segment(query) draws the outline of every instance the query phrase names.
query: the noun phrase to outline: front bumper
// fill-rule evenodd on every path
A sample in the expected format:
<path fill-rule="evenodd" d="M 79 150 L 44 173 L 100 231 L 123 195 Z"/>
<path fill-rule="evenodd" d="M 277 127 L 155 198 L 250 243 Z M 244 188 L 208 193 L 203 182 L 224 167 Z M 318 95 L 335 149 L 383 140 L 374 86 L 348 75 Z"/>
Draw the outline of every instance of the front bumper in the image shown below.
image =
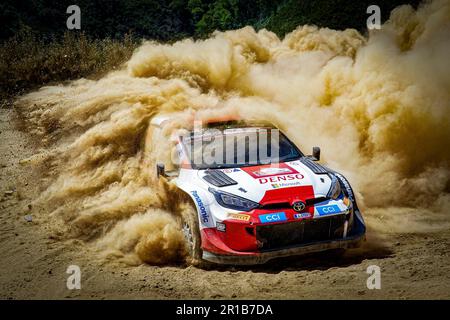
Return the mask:
<path fill-rule="evenodd" d="M 349 237 L 342 239 L 307 244 L 281 249 L 257 253 L 253 255 L 220 255 L 205 251 L 203 253 L 203 259 L 210 262 L 221 264 L 246 265 L 263 264 L 272 259 L 291 256 L 301 255 L 309 253 L 318 252 L 333 249 L 337 249 L 341 248 L 346 249 L 359 247 L 365 239 L 365 234 Z"/>
<path fill-rule="evenodd" d="M 329 240 L 318 241 L 274 249 L 255 252 L 242 252 L 231 254 L 218 254 L 204 249 L 202 258 L 207 261 L 220 264 L 245 265 L 263 264 L 272 259 L 306 254 L 334 249 L 347 249 L 359 247 L 365 239 L 365 224 L 359 210 L 355 210 L 355 216 L 354 225 L 351 232 L 345 238 L 341 238 Z"/>

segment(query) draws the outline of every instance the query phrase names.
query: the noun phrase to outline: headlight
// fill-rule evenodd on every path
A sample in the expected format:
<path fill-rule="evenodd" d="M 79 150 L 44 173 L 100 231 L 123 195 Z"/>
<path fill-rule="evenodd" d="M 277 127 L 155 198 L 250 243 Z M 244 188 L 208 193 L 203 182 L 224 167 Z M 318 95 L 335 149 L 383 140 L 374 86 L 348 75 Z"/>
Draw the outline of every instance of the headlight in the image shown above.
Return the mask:
<path fill-rule="evenodd" d="M 216 190 L 212 188 L 209 188 L 209 191 L 214 195 L 216 200 L 221 206 L 235 210 L 242 211 L 249 211 L 258 207 L 259 204 L 250 200 L 225 192 Z"/>
<path fill-rule="evenodd" d="M 337 178 L 333 175 L 330 189 L 327 195 L 328 198 L 335 199 L 339 198 L 339 197 L 341 194 L 342 193 L 340 184 Z"/>

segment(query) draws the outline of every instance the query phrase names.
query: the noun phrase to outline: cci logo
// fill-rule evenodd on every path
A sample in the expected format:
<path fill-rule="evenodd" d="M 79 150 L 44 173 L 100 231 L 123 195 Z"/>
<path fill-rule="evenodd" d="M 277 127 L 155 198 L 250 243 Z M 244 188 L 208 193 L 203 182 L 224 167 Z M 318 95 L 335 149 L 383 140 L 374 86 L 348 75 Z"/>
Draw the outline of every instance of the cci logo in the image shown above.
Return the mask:
<path fill-rule="evenodd" d="M 287 219 L 285 212 L 276 212 L 278 213 L 273 213 L 261 215 L 259 217 L 261 223 L 269 223 L 273 222 L 286 221 Z"/>
<path fill-rule="evenodd" d="M 324 206 L 316 207 L 316 209 L 318 213 L 320 216 L 333 214 L 341 212 L 338 206 L 336 205 L 331 205 L 329 206 Z"/>

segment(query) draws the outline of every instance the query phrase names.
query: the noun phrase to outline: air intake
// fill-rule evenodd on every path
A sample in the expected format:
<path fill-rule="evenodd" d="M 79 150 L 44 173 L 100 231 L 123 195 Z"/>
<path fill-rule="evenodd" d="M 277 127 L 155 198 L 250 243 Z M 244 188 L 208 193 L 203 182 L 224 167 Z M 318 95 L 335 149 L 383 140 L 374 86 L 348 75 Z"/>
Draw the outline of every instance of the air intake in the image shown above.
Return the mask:
<path fill-rule="evenodd" d="M 222 187 L 226 186 L 235 185 L 237 184 L 237 182 L 226 175 L 226 174 L 219 170 L 207 170 L 205 176 L 202 178 L 209 183 L 217 187 Z"/>

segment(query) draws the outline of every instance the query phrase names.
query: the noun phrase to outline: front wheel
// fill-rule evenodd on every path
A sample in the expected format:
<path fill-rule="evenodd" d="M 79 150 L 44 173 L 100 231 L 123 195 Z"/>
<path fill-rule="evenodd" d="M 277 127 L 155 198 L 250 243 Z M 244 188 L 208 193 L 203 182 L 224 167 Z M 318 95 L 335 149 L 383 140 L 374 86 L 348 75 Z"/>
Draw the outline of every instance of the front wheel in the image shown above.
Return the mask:
<path fill-rule="evenodd" d="M 325 252 L 329 258 L 335 259 L 339 259 L 343 257 L 347 251 L 345 248 L 337 248 L 335 249 L 331 249 Z"/>
<path fill-rule="evenodd" d="M 190 207 L 182 213 L 182 229 L 185 240 L 187 257 L 186 258 L 187 263 L 195 266 L 199 266 L 202 262 L 202 258 L 201 239 L 197 212 L 195 208 Z"/>

